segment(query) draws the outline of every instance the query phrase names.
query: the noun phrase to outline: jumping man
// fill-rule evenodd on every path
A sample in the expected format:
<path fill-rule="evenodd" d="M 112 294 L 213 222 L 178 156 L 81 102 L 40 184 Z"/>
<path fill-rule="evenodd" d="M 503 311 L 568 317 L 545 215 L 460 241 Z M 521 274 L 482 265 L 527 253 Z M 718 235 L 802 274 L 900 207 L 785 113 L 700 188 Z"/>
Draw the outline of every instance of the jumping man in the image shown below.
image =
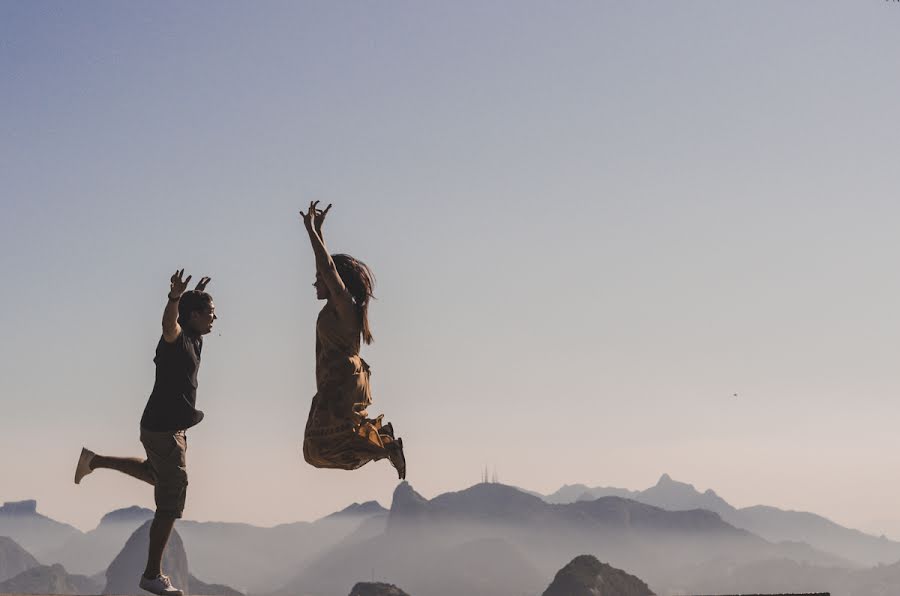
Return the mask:
<path fill-rule="evenodd" d="M 77 464 L 74 481 L 77 485 L 84 476 L 99 468 L 116 470 L 153 485 L 156 510 L 150 529 L 148 558 L 145 570 L 139 582 L 139 587 L 156 595 L 182 596 L 183 592 L 173 586 L 161 569 L 163 554 L 175 522 L 183 514 L 188 483 L 186 464 L 187 439 L 185 431 L 203 420 L 203 412 L 195 409 L 197 377 L 203 343 L 202 336 L 208 334 L 217 318 L 212 298 L 204 289 L 211 279 L 204 276 L 193 290 L 185 291 L 192 276 L 183 279 L 183 269 L 172 274 L 169 294 L 162 321 L 162 336 L 157 346 L 154 361 L 156 368 L 155 383 L 140 421 L 140 439 L 146 451 L 146 459 L 103 456 L 83 448 Z"/>

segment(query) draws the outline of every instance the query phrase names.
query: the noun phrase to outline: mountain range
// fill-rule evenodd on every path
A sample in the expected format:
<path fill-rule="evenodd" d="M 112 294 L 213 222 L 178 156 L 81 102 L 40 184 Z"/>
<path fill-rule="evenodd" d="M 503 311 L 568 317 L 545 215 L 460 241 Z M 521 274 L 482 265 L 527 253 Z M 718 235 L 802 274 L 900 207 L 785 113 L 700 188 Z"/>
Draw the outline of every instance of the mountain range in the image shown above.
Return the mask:
<path fill-rule="evenodd" d="M 547 496 L 496 483 L 485 483 L 426 499 L 405 482 L 397 486 L 389 511 L 376 502 L 356 503 L 316 521 L 292 523 L 266 528 L 241 523 L 178 521 L 179 551 L 190 554 L 190 572 L 218 584 L 205 584 L 189 573 L 185 581 L 194 593 L 295 595 L 348 594 L 358 583 L 373 579 L 398 585 L 418 596 L 441 596 L 464 593 L 492 596 L 539 595 L 558 571 L 579 555 L 589 554 L 646 582 L 658 594 L 769 591 L 831 591 L 834 596 L 880 596 L 900 593 L 900 544 L 840 526 L 818 515 L 761 506 L 736 509 L 711 490 L 701 492 L 664 474 L 656 485 L 644 491 L 570 484 Z M 66 590 L 82 579 L 107 584 L 112 561 L 128 549 L 136 562 L 144 558 L 146 546 L 128 546 L 153 512 L 135 506 L 106 514 L 95 529 L 85 533 L 40 514 L 34 501 L 21 501 L 0 507 L 0 536 L 10 535 L 12 539 L 0 540 L 0 582 L 12 580 L 25 572 L 32 583 Z M 34 557 L 14 543 L 33 545 Z M 125 572 L 122 581 L 134 583 L 131 572 Z"/>
<path fill-rule="evenodd" d="M 402 483 L 396 488 L 385 531 L 373 536 L 352 535 L 317 558 L 278 594 L 322 595 L 346 592 L 355 574 L 367 569 L 417 595 L 428 596 L 468 593 L 484 596 L 508 596 L 540 593 L 559 568 L 578 554 L 590 553 L 659 587 L 658 593 L 690 582 L 694 568 L 725 553 L 743 562 L 795 557 L 809 564 L 825 566 L 844 564 L 839 558 L 804 545 L 772 543 L 723 521 L 717 514 L 706 510 L 670 511 L 614 496 L 566 504 L 553 504 L 509 486 L 485 483 L 458 492 L 446 493 L 429 500 L 416 493 L 408 483 Z"/>
<path fill-rule="evenodd" d="M 81 575 L 69 574 L 63 566 L 59 564 L 49 566 L 39 565 L 30 568 L 5 581 L 0 582 L 0 593 L 9 594 L 63 594 L 67 595 L 88 594 L 97 594 L 102 586 L 92 578 Z"/>
<path fill-rule="evenodd" d="M 738 509 L 729 504 L 712 490 L 700 493 L 690 484 L 675 481 L 668 474 L 663 474 L 655 486 L 639 491 L 610 487 L 590 487 L 580 484 L 564 486 L 555 492 L 542 498 L 551 503 L 567 503 L 593 500 L 601 497 L 616 496 L 674 511 L 696 509 L 703 509 L 717 513 L 722 519 L 733 526 L 747 530 L 767 540 L 775 542 L 804 542 L 818 549 L 829 552 L 863 566 L 894 563 L 900 559 L 900 543 L 844 527 L 814 513 L 784 510 L 774 507 L 760 505 Z"/>
<path fill-rule="evenodd" d="M 0 536 L 6 536 L 11 538 L 32 554 L 39 553 L 45 550 L 53 548 L 71 537 L 81 533 L 78 529 L 70 525 L 58 522 L 37 512 L 37 502 L 32 500 L 13 502 L 7 502 L 0 506 Z"/>

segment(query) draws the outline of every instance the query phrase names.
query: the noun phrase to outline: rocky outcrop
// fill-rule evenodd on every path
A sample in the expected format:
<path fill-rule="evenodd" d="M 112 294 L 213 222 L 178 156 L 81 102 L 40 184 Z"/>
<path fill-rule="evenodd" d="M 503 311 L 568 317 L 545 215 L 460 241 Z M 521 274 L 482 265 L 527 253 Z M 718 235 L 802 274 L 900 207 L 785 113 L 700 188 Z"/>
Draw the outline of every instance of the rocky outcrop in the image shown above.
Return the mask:
<path fill-rule="evenodd" d="M 36 566 L 1 583 L 0 584 L 0 593 L 15 594 L 58 594 L 65 595 L 88 594 L 95 594 L 99 591 L 101 586 L 86 576 L 69 574 L 62 565 L 55 564 L 51 566 Z"/>
<path fill-rule="evenodd" d="M 428 500 L 414 490 L 408 482 L 402 481 L 395 489 L 393 494 L 392 505 L 389 513 L 388 526 L 389 528 L 401 525 L 406 525 L 413 524 L 421 520 L 426 514 L 428 507 Z"/>
<path fill-rule="evenodd" d="M 135 594 L 140 592 L 137 587 L 146 564 L 149 541 L 149 530 L 152 520 L 148 520 L 133 533 L 123 548 L 110 565 L 106 573 L 106 585 L 102 594 Z M 187 556 L 183 542 L 177 531 L 173 530 L 166 548 L 163 559 L 163 573 L 169 576 L 174 586 L 190 594 L 202 594 L 210 596 L 242 596 L 242 593 L 226 585 L 206 583 L 190 574 Z"/>
<path fill-rule="evenodd" d="M 0 583 L 18 575 L 31 568 L 41 565 L 31 554 L 10 538 L 5 536 L 0 536 Z"/>
<path fill-rule="evenodd" d="M 406 592 L 391 584 L 376 582 L 359 582 L 352 589 L 349 596 L 409 596 Z"/>
<path fill-rule="evenodd" d="M 623 571 L 601 562 L 591 555 L 581 555 L 574 559 L 557 573 L 553 581 L 542 596 L 653 596 L 653 592 L 649 588 L 642 580 Z"/>
<path fill-rule="evenodd" d="M 148 520 L 132 534 L 121 551 L 108 567 L 106 574 L 107 582 L 102 594 L 139 594 L 138 584 L 146 565 L 149 545 L 149 528 L 152 522 Z M 187 557 L 181 538 L 175 530 L 173 530 L 163 557 L 163 573 L 169 576 L 175 587 L 186 590 L 190 580 Z"/>

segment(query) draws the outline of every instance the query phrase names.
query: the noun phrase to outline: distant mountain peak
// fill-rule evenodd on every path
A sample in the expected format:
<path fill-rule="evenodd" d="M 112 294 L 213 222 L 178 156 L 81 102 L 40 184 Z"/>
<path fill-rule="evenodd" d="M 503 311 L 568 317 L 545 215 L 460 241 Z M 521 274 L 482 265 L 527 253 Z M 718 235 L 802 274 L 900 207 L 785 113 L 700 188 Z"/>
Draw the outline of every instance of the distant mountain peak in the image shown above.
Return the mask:
<path fill-rule="evenodd" d="M 428 500 L 414 490 L 408 482 L 402 481 L 394 490 L 391 507 L 388 516 L 388 531 L 411 526 L 418 520 L 422 519 L 427 515 L 428 505 Z"/>
<path fill-rule="evenodd" d="M 373 515 L 385 513 L 389 511 L 383 507 L 375 500 L 371 500 L 363 503 L 358 503 L 356 502 L 337 512 L 331 514 L 326 517 L 330 518 L 348 516 Z"/>
<path fill-rule="evenodd" d="M 5 502 L 1 508 L 0 506 L 0 514 L 21 515 L 36 514 L 37 500 L 24 500 L 22 501 Z"/>
<path fill-rule="evenodd" d="M 145 521 L 153 517 L 154 513 L 152 510 L 138 506 L 132 506 L 126 508 L 118 509 L 110 512 L 103 516 L 100 522 L 100 526 L 108 523 Z"/>
<path fill-rule="evenodd" d="M 663 473 L 656 485 L 656 487 L 670 488 L 679 487 L 686 488 L 692 490 L 696 490 L 692 484 L 682 482 L 674 480 L 668 473 Z"/>
<path fill-rule="evenodd" d="M 391 509 L 391 513 L 402 513 L 409 510 L 418 510 L 427 503 L 427 500 L 413 489 L 407 481 L 403 481 L 397 485 L 393 493 Z"/>

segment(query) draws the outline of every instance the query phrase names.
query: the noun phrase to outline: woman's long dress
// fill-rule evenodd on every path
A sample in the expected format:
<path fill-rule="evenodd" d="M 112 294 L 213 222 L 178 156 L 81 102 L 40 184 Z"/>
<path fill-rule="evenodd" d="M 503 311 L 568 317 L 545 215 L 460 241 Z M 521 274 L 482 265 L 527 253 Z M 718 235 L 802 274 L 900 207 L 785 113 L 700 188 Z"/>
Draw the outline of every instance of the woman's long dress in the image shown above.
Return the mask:
<path fill-rule="evenodd" d="M 393 436 L 382 431 L 381 417 L 369 420 L 366 409 L 371 403 L 370 368 L 360 356 L 360 328 L 358 322 L 346 322 L 339 319 L 334 308 L 327 305 L 319 314 L 316 327 L 316 370 L 317 392 L 313 399 L 304 435 L 303 454 L 308 463 L 319 468 L 357 469 L 369 462 L 389 457 L 388 445 L 393 441 Z"/>

